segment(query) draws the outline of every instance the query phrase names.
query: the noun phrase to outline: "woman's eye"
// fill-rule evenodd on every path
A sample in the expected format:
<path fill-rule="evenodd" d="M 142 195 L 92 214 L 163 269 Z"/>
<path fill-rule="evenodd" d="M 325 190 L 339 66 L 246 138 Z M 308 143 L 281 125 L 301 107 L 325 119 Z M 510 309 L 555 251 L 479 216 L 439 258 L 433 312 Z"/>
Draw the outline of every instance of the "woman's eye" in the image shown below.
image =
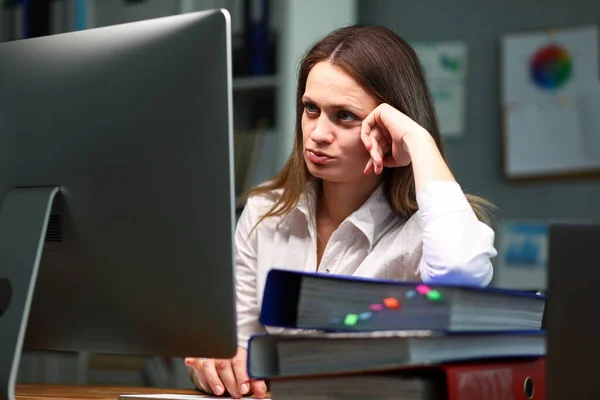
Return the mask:
<path fill-rule="evenodd" d="M 355 115 L 349 112 L 345 111 L 340 111 L 339 114 L 339 118 L 344 121 L 350 122 L 357 121 L 358 119 Z"/>
<path fill-rule="evenodd" d="M 314 114 L 318 112 L 318 108 L 314 105 L 310 103 L 305 103 L 304 106 L 307 112 L 311 114 Z"/>

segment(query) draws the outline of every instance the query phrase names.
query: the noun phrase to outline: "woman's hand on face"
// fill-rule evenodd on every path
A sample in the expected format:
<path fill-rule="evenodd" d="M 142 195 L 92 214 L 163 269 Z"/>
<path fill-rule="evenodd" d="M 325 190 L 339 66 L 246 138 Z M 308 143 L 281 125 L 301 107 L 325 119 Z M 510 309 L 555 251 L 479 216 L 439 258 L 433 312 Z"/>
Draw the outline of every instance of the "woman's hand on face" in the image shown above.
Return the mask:
<path fill-rule="evenodd" d="M 193 370 L 193 381 L 197 388 L 211 394 L 222 395 L 227 392 L 232 397 L 239 398 L 243 395 L 252 393 L 258 398 L 264 397 L 266 393 L 266 385 L 264 381 L 250 381 L 247 372 L 247 351 L 242 348 L 238 348 L 236 355 L 231 359 L 185 358 L 185 364 Z"/>
<path fill-rule="evenodd" d="M 371 156 L 365 168 L 364 173 L 369 175 L 372 171 L 379 175 L 383 170 L 383 167 L 399 167 L 408 165 L 412 162 L 406 140 L 411 135 L 425 135 L 430 136 L 428 132 L 420 125 L 403 113 L 388 104 L 384 103 L 378 106 L 363 120 L 361 128 L 361 138 L 366 148 L 369 152 Z"/>

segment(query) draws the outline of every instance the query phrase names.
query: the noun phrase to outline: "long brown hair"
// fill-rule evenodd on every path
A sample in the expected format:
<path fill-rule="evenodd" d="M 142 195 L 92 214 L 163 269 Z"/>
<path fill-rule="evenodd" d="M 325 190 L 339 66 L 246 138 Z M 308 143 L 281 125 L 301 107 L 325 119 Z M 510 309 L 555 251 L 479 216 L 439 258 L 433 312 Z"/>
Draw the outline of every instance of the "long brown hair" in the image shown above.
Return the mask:
<path fill-rule="evenodd" d="M 271 209 L 262 216 L 258 223 L 268 217 L 285 215 L 296 206 L 301 196 L 305 195 L 306 185 L 311 177 L 303 157 L 303 144 L 301 122 L 303 111 L 302 97 L 304 93 L 308 76 L 313 66 L 322 61 L 327 61 L 340 68 L 352 77 L 382 103 L 387 103 L 405 114 L 422 126 L 431 134 L 440 152 L 445 159 L 443 146 L 437 119 L 422 67 L 413 48 L 395 33 L 387 28 L 376 26 L 350 26 L 335 30 L 312 46 L 300 62 L 296 100 L 296 123 L 295 142 L 291 155 L 282 170 L 270 181 L 249 191 L 246 196 L 270 194 L 273 190 L 281 189 L 282 193 Z M 385 169 L 383 175 L 384 191 L 391 206 L 398 216 L 407 219 L 418 210 L 412 165 L 404 167 Z M 480 220 L 489 224 L 492 204 L 486 200 L 476 196 L 466 195 L 469 202 Z"/>

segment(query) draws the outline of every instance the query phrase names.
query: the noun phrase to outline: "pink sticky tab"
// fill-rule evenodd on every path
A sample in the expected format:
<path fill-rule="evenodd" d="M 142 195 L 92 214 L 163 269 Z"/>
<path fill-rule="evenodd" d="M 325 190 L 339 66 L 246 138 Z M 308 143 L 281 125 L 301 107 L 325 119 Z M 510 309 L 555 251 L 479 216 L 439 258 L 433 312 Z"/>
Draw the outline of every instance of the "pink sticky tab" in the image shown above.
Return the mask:
<path fill-rule="evenodd" d="M 373 311 L 380 311 L 384 309 L 384 306 L 381 304 L 371 304 L 369 308 Z"/>
<path fill-rule="evenodd" d="M 417 285 L 416 290 L 419 294 L 424 295 L 426 295 L 430 290 L 430 288 L 426 285 L 422 284 L 418 284 L 420 285 Z"/>

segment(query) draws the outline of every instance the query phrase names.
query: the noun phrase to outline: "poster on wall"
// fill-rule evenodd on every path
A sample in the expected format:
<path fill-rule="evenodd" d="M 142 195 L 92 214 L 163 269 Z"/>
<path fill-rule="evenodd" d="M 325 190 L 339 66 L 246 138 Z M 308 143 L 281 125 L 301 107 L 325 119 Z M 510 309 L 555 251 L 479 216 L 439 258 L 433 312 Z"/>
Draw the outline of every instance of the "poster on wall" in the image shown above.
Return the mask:
<path fill-rule="evenodd" d="M 494 261 L 494 272 L 493 285 L 498 287 L 529 290 L 543 290 L 546 286 L 548 259 L 548 228 L 549 224 L 547 221 L 533 220 L 508 219 L 502 221 L 497 232 L 497 241 L 496 246 L 498 254 Z"/>
<path fill-rule="evenodd" d="M 555 30 L 507 34 L 502 39 L 502 96 L 504 147 L 504 167 L 506 176 L 510 178 L 536 178 L 600 172 L 600 96 L 598 26 L 585 26 Z"/>
<path fill-rule="evenodd" d="M 463 136 L 465 129 L 465 82 L 467 71 L 467 43 L 456 41 L 447 42 L 437 42 L 415 43 L 411 44 L 415 50 L 423 66 L 438 118 L 442 136 L 451 137 Z"/>
<path fill-rule="evenodd" d="M 506 221 L 501 228 L 501 245 L 499 251 L 501 261 L 504 267 L 509 268 L 537 270 L 544 270 L 547 268 L 548 246 L 548 225 L 542 222 L 522 221 Z"/>

